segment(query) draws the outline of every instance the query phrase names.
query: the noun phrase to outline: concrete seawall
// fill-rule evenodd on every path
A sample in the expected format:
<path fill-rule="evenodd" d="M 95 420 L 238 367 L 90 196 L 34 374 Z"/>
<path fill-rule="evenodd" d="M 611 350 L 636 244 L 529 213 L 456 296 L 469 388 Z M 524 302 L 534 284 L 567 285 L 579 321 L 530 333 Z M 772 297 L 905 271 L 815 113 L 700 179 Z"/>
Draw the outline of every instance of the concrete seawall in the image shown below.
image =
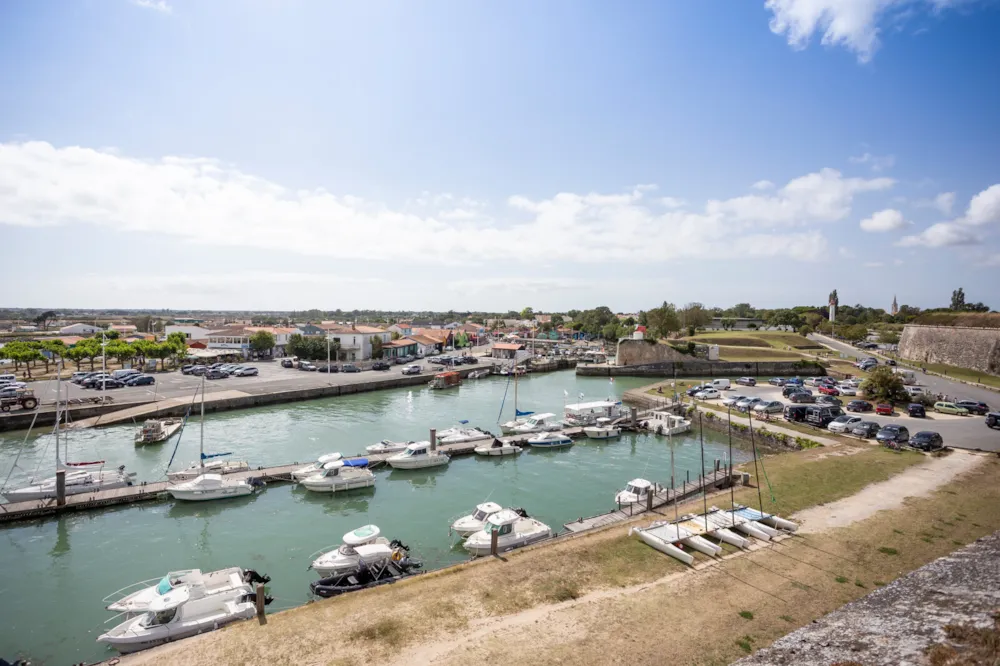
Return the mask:
<path fill-rule="evenodd" d="M 640 365 L 620 366 L 599 365 L 595 364 L 577 366 L 576 373 L 582 376 L 631 376 L 664 378 L 675 377 L 722 377 L 735 378 L 741 376 L 772 376 L 826 375 L 826 370 L 821 365 L 809 361 L 779 362 L 732 362 L 692 360 L 681 362 L 664 362 Z"/>

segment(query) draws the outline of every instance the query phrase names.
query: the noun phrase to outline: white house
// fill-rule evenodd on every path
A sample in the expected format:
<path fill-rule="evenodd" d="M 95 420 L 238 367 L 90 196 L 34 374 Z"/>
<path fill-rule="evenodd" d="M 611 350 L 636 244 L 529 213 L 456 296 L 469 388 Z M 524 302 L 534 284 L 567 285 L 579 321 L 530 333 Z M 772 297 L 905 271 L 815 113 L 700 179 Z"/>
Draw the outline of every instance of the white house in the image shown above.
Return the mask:
<path fill-rule="evenodd" d="M 82 323 L 77 323 L 59 328 L 59 335 L 70 335 L 91 336 L 103 330 L 99 327 L 93 325 Z"/>
<path fill-rule="evenodd" d="M 333 342 L 339 343 L 342 357 L 348 361 L 360 361 L 372 359 L 372 339 L 378 337 L 384 344 L 391 341 L 391 332 L 380 328 L 362 325 L 346 325 L 324 322 L 318 326 L 323 329 Z"/>
<path fill-rule="evenodd" d="M 183 333 L 188 341 L 198 340 L 204 340 L 208 338 L 213 331 L 198 326 L 188 325 L 167 325 L 164 330 L 164 336 L 168 336 L 172 333 Z"/>

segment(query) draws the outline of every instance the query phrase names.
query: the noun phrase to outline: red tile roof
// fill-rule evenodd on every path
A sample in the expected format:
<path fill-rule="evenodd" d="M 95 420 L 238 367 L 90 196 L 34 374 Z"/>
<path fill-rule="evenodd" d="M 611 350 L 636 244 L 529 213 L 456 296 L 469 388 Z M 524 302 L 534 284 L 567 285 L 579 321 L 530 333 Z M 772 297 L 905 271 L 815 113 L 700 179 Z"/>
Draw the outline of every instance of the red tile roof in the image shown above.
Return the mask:
<path fill-rule="evenodd" d="M 492 348 L 494 349 L 507 350 L 515 351 L 524 349 L 524 344 L 508 343 L 495 343 Z"/>

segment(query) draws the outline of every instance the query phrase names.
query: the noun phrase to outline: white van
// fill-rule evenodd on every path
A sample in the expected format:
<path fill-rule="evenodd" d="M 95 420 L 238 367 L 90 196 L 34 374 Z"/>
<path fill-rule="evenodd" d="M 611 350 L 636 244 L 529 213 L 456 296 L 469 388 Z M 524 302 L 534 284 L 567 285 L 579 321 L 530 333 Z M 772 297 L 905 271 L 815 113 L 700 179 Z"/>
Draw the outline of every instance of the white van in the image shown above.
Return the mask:
<path fill-rule="evenodd" d="M 916 384 L 916 377 L 915 373 L 911 370 L 899 368 L 895 368 L 893 372 L 902 380 L 904 384 L 908 385 L 912 385 Z"/>
<path fill-rule="evenodd" d="M 718 390 L 727 390 L 731 388 L 731 379 L 713 379 L 705 382 L 705 386 L 709 386 Z"/>
<path fill-rule="evenodd" d="M 11 383 L 17 381 L 17 376 L 13 374 L 0 374 L 0 383 Z"/>

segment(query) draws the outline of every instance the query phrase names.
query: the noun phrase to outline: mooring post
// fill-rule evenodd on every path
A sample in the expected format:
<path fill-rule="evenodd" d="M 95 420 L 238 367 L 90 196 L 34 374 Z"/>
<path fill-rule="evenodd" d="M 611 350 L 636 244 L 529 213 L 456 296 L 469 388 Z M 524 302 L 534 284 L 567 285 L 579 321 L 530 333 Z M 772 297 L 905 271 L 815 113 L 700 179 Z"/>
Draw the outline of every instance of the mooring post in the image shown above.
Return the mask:
<path fill-rule="evenodd" d="M 715 459 L 714 462 L 714 470 L 717 474 L 720 471 L 721 467 L 721 463 L 720 459 Z"/>
<path fill-rule="evenodd" d="M 255 601 L 256 609 L 256 614 L 260 624 L 266 624 L 265 609 L 265 597 L 264 586 L 261 582 L 256 585 Z"/>
<path fill-rule="evenodd" d="M 637 418 L 637 408 L 631 405 L 630 410 L 630 423 L 633 428 L 636 426 Z"/>
<path fill-rule="evenodd" d="M 690 482 L 690 470 L 686 470 L 686 482 Z"/>
<path fill-rule="evenodd" d="M 498 531 L 494 529 L 495 530 L 491 530 L 491 555 L 497 556 L 498 550 Z"/>
<path fill-rule="evenodd" d="M 435 451 L 437 446 L 436 435 L 436 431 L 435 427 L 430 429 L 429 437 L 430 447 L 431 451 Z"/>
<path fill-rule="evenodd" d="M 646 500 L 646 510 L 651 513 L 653 509 L 653 497 L 654 493 L 651 488 L 649 493 L 647 493 Z"/>
<path fill-rule="evenodd" d="M 56 494 L 57 506 L 64 506 L 66 502 L 65 481 L 65 470 L 59 469 L 56 473 Z"/>

